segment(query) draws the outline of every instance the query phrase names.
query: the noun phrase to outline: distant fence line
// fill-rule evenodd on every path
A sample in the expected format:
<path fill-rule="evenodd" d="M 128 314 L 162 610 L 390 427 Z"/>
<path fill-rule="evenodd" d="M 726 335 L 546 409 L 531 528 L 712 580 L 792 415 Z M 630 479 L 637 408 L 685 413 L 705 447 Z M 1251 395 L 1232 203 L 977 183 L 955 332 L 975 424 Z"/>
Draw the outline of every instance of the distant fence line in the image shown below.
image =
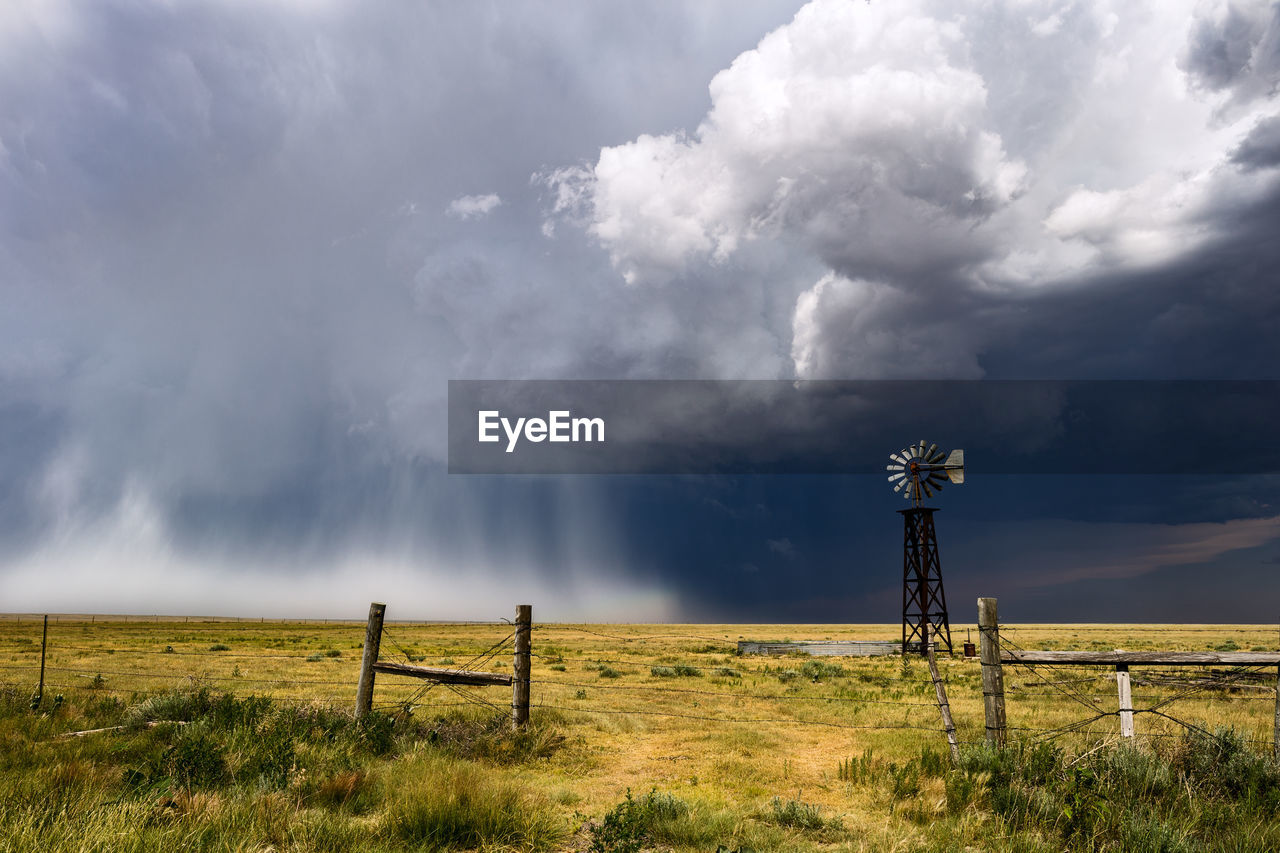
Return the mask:
<path fill-rule="evenodd" d="M 1009 629 L 996 621 L 994 599 L 980 599 L 989 603 L 989 614 L 979 607 L 984 714 L 983 727 L 976 738 L 958 738 L 946 698 L 946 681 L 933 666 L 928 679 L 876 671 L 875 685 L 905 684 L 919 688 L 921 695 L 897 698 L 839 695 L 800 695 L 743 688 L 740 680 L 718 690 L 581 680 L 572 676 L 532 676 L 532 658 L 563 672 L 563 663 L 657 668 L 669 649 L 653 648 L 655 661 L 627 657 L 636 647 L 609 658 L 575 650 L 577 654 L 534 652 L 533 637 L 573 632 L 628 645 L 658 640 L 691 640 L 715 645 L 678 647 L 682 652 L 779 655 L 800 651 L 819 656 L 872 657 L 901 654 L 903 645 L 895 641 L 811 641 L 792 643 L 741 641 L 680 630 L 628 635 L 571 623 L 533 623 L 529 606 L 517 607 L 515 619 L 480 621 L 385 620 L 385 606 L 367 619 L 358 679 L 305 678 L 163 672 L 159 666 L 131 672 L 127 663 L 108 669 L 43 662 L 46 645 L 64 651 L 134 656 L 228 657 L 245 660 L 316 662 L 316 654 L 147 648 L 108 648 L 77 633 L 71 643 L 41 642 L 42 663 L 0 663 L 0 673 L 42 672 L 35 698 L 56 689 L 146 693 L 115 686 L 131 680 L 251 685 L 349 688 L 319 697 L 270 696 L 282 702 L 348 703 L 354 688 L 357 714 L 422 707 L 478 706 L 511 715 L 513 725 L 524 725 L 532 707 L 587 714 L 650 716 L 731 724 L 779 724 L 872 731 L 908 729 L 947 735 L 952 744 L 985 741 L 1001 746 L 1010 731 L 1040 741 L 1070 734 L 1105 736 L 1116 732 L 1098 725 L 1108 717 L 1119 717 L 1121 737 L 1177 737 L 1168 731 L 1135 731 L 1134 717 L 1150 716 L 1211 737 L 1202 727 L 1169 713 L 1170 704 L 1218 689 L 1267 691 L 1267 695 L 1231 696 L 1243 700 L 1272 700 L 1280 652 L 1069 652 L 1025 650 L 1000 633 Z M 103 625 L 164 622 L 179 630 L 223 631 L 277 624 L 355 630 L 359 621 L 213 617 L 105 616 L 98 614 L 50 614 L 48 624 Z M 400 632 L 417 628 L 491 628 L 494 642 L 464 661 L 446 666 L 422 666 L 412 642 L 400 643 Z M 1005 718 L 1005 702 L 1022 697 L 1054 697 L 1079 704 L 1088 713 L 1057 728 L 1010 725 Z M 833 718 L 830 710 L 844 703 L 850 707 L 882 705 L 900 706 L 905 714 L 937 708 L 944 718 L 943 726 L 901 717 L 892 723 L 857 723 Z M 1199 671 L 1192 680 L 1158 674 L 1130 678 L 1130 666 L 1237 666 L 1233 672 Z M 374 678 L 407 677 L 425 682 L 407 694 L 374 701 Z M 1130 683 L 1172 688 L 1173 695 L 1153 698 L 1149 707 L 1133 707 Z M 1094 673 L 1086 678 L 1047 677 L 1041 667 L 1104 666 L 1115 673 Z M 1079 685 L 1114 678 L 1117 701 L 1112 709 Z M 784 715 L 740 713 L 737 705 L 746 699 L 780 703 Z M 512 687 L 509 710 L 472 689 L 486 684 Z M 636 698 L 635 707 L 603 707 L 591 698 L 605 691 Z M 1034 678 L 1021 688 L 1003 683 L 1005 668 L 1024 670 Z M 1248 738 L 1252 743 L 1270 743 L 1280 758 L 1280 697 L 1276 696 L 1275 739 Z M 483 669 L 506 653 L 513 660 L 507 673 Z M 44 616 L 2 614 L 0 621 L 40 623 Z M 927 701 L 924 692 L 932 681 L 938 701 Z M 62 684 L 45 685 L 44 671 Z M 429 695 L 439 686 L 452 697 Z M 727 708 L 712 704 L 713 699 L 731 703 Z M 470 656 L 487 638 L 464 652 Z"/>

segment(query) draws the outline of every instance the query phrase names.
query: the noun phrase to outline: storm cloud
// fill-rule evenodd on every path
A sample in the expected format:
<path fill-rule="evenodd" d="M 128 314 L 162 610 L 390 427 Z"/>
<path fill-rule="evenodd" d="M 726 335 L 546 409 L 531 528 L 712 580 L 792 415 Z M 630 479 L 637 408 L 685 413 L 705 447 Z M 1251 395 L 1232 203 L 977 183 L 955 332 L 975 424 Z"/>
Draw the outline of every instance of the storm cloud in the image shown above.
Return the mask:
<path fill-rule="evenodd" d="M 1277 378 L 1278 264 L 1280 15 L 1273 3 L 1007 2 L 774 2 L 764 3 L 484 3 L 354 7 L 325 3 L 18 3 L 0 14 L 0 589 L 5 609 L 199 609 L 204 602 L 230 613 L 259 589 L 279 601 L 292 580 L 311 586 L 282 612 L 359 612 L 369 598 L 411 588 L 415 615 L 487 615 L 521 589 L 575 616 L 661 618 L 705 614 L 770 618 L 766 568 L 784 564 L 796 578 L 830 579 L 845 552 L 898 535 L 878 482 L 787 485 L 744 481 L 449 477 L 445 472 L 447 379 Z M 1265 548 L 1268 498 L 1210 502 L 1180 521 L 1251 531 L 1237 550 Z M 850 603 L 893 572 L 893 548 L 833 583 Z M 890 516 L 848 534 L 829 501 Z M 829 613 L 800 593 L 777 606 L 793 617 Z M 729 600 L 710 600 L 748 564 L 758 569 Z M 1178 551 L 1217 560 L 1236 539 L 1212 539 L 1223 547 Z M 433 583 L 465 576 L 453 593 L 428 601 Z M 1182 544 L 1210 527 L 1168 535 Z"/>

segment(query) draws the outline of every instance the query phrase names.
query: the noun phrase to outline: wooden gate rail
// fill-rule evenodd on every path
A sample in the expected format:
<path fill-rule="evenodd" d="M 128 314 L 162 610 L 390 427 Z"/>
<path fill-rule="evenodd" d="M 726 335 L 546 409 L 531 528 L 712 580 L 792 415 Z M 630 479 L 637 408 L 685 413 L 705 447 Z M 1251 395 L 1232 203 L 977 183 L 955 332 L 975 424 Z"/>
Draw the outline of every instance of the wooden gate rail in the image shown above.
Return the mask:
<path fill-rule="evenodd" d="M 513 676 L 497 673 L 441 668 L 421 667 L 391 662 L 379 661 L 372 666 L 375 672 L 413 677 L 441 683 L 476 686 L 510 686 L 513 680 Z"/>
<path fill-rule="evenodd" d="M 1002 663 L 1041 665 L 1065 664 L 1070 665 L 1139 665 L 1172 666 L 1182 665 L 1195 666 L 1216 665 L 1247 666 L 1280 665 L 1280 652 L 1201 652 L 1179 651 L 1074 651 L 1018 650 L 1003 649 L 1000 655 Z"/>
<path fill-rule="evenodd" d="M 413 677 L 437 683 L 474 686 L 509 686 L 513 687 L 512 708 L 512 724 L 518 729 L 528 723 L 530 700 L 531 636 L 532 617 L 530 605 L 518 605 L 516 609 L 512 674 L 420 666 L 378 660 L 385 613 L 385 603 L 371 603 L 357 691 L 355 715 L 358 720 L 371 712 L 375 677 L 375 673 Z"/>
<path fill-rule="evenodd" d="M 996 617 L 996 599 L 981 597 L 978 601 L 982 649 L 983 679 L 988 744 L 1003 745 L 1006 725 L 1002 669 L 1003 664 L 1043 665 L 1110 666 L 1115 667 L 1118 697 L 1118 713 L 1121 723 L 1121 736 L 1128 739 L 1134 736 L 1133 715 L 1129 668 L 1133 666 L 1277 666 L 1276 697 L 1273 736 L 1273 755 L 1280 762 L 1280 652 L 1148 651 L 1078 651 L 1032 650 L 998 648 L 998 621 Z"/>

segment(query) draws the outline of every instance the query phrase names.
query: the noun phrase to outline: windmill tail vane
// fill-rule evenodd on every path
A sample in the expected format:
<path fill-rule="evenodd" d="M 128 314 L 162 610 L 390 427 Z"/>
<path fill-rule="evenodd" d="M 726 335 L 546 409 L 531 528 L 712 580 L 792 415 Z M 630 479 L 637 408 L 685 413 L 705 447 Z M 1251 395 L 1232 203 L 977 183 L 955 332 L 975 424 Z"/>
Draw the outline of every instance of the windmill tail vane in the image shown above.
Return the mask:
<path fill-rule="evenodd" d="M 932 497 L 934 493 L 940 491 L 945 483 L 959 484 L 964 482 L 964 450 L 956 449 L 945 455 L 936 444 L 929 444 L 922 440 L 890 456 L 890 462 L 885 469 L 889 471 L 888 481 L 893 484 L 894 490 L 913 502 L 913 506 L 919 506 L 924 497 Z"/>

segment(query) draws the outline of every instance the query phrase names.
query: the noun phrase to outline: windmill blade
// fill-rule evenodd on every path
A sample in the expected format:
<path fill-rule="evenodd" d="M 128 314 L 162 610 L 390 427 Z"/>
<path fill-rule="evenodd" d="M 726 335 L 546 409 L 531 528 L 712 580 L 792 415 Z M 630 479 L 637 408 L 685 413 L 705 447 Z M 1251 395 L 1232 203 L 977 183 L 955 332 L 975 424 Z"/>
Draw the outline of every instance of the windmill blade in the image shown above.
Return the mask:
<path fill-rule="evenodd" d="M 929 482 L 926 480 L 921 484 L 926 496 L 931 498 L 933 496 L 933 492 L 930 488 Z"/>
<path fill-rule="evenodd" d="M 922 438 L 918 443 L 914 449 L 916 457 L 922 457 L 925 455 L 926 441 Z"/>
<path fill-rule="evenodd" d="M 900 471 L 904 469 L 904 466 L 900 464 L 888 464 L 885 470 L 890 471 Z"/>
<path fill-rule="evenodd" d="M 924 454 L 927 461 L 932 462 L 934 461 L 934 457 L 938 454 L 938 447 L 935 442 L 928 447 L 928 451 Z"/>
<path fill-rule="evenodd" d="M 904 487 L 909 486 L 912 481 L 908 478 L 904 478 L 894 486 L 894 491 L 897 492 L 903 490 Z"/>
<path fill-rule="evenodd" d="M 905 465 L 909 464 L 909 457 L 905 455 L 900 455 L 897 453 L 890 453 L 890 459 L 900 465 Z"/>
<path fill-rule="evenodd" d="M 905 473 L 900 472 L 893 474 L 889 475 L 887 479 L 890 482 L 894 482 L 905 477 Z"/>
<path fill-rule="evenodd" d="M 946 481 L 946 479 L 943 474 L 936 472 L 932 472 L 928 475 L 927 480 L 936 490 L 940 490 Z"/>

